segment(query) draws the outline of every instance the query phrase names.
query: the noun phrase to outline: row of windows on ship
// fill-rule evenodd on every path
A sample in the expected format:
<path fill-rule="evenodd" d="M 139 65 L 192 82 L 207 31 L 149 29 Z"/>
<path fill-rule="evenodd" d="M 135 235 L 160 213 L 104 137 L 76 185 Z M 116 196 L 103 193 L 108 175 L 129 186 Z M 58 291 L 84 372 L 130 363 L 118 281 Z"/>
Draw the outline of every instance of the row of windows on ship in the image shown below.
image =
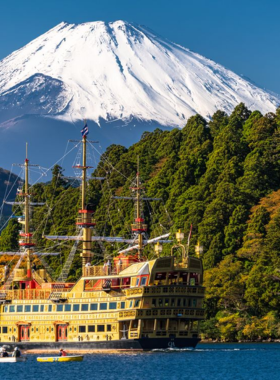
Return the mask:
<path fill-rule="evenodd" d="M 81 333 L 90 332 L 106 332 L 104 331 L 111 332 L 112 330 L 112 325 L 110 324 L 105 325 L 103 324 L 99 324 L 97 325 L 81 325 L 77 327 L 70 327 L 69 330 L 71 332 L 77 332 Z M 11 328 L 10 326 L 9 331 L 7 325 L 2 327 L 0 325 L 0 333 L 7 334 L 8 332 L 12 333 L 13 331 L 16 332 L 16 328 Z M 46 327 L 46 331 L 49 332 L 53 332 L 55 328 L 51 327 Z M 32 326 L 31 331 L 34 332 L 38 332 L 40 328 L 33 328 Z"/>
<path fill-rule="evenodd" d="M 4 313 L 15 313 L 42 312 L 81 312 L 96 311 L 100 310 L 103 311 L 108 310 L 125 309 L 125 302 L 120 302 L 119 305 L 118 306 L 117 302 L 102 303 L 78 304 L 69 304 L 47 305 L 8 305 L 4 306 Z M 153 298 L 151 304 L 152 307 L 197 307 L 197 299 L 193 298 Z M 140 306 L 140 300 L 140 299 L 127 301 L 128 305 L 127 308 L 136 308 Z"/>

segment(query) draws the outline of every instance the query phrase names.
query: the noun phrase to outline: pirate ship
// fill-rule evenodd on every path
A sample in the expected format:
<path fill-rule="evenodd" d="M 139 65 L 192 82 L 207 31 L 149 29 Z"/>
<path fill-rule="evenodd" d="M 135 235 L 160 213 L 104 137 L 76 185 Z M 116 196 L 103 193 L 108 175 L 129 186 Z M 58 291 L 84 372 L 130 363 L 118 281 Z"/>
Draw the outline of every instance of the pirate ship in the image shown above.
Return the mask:
<path fill-rule="evenodd" d="M 22 250 L 17 253 L 19 260 L 11 273 L 4 272 L 3 284 L 0 291 L 0 343 L 27 349 L 48 349 L 53 348 L 78 349 L 150 349 L 174 347 L 195 347 L 199 341 L 199 325 L 204 316 L 203 303 L 204 294 L 202 261 L 199 256 L 200 246 L 197 247 L 197 257 L 189 256 L 188 250 L 182 243 L 184 235 L 180 230 L 176 235 L 176 239 L 169 256 L 162 257 L 162 246 L 169 233 L 150 240 L 146 238 L 147 227 L 142 213 L 141 202 L 144 198 L 138 170 L 132 196 L 126 198 L 135 201 L 135 219 L 131 226 L 134 239 L 124 239 L 117 237 L 101 237 L 93 235 L 93 228 L 96 224 L 93 216 L 94 212 L 86 203 L 87 173 L 88 168 L 87 161 L 88 127 L 82 128 L 83 164 L 76 166 L 81 171 L 81 206 L 76 223 L 79 231 L 78 236 L 45 236 L 46 239 L 73 240 L 75 248 L 81 243 L 82 277 L 75 283 L 68 283 L 63 272 L 58 280 L 54 281 L 46 269 L 38 269 L 32 266 L 32 260 L 37 255 L 44 262 L 42 255 L 37 252 L 30 225 L 30 207 L 36 204 L 32 203 L 28 177 L 30 163 L 27 155 L 24 163 L 25 175 L 24 187 L 17 192 L 25 211 L 19 219 L 24 228 L 20 233 L 19 244 Z M 100 240 L 115 242 L 121 241 L 131 244 L 129 248 L 119 251 L 117 256 L 103 265 L 92 265 L 92 242 Z M 154 244 L 156 255 L 154 260 L 145 260 L 143 249 L 146 244 Z M 70 253 L 73 257 L 74 248 Z M 175 251 L 181 254 L 175 256 Z"/>

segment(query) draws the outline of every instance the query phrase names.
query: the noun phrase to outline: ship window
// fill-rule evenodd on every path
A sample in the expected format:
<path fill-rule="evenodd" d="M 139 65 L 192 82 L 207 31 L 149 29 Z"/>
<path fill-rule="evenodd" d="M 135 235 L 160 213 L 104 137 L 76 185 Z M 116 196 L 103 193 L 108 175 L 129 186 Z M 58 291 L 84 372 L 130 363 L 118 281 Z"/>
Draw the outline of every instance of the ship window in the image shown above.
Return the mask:
<path fill-rule="evenodd" d="M 98 310 L 98 304 L 97 303 L 93 303 L 91 304 L 90 305 L 90 310 L 93 311 Z"/>
<path fill-rule="evenodd" d="M 181 298 L 177 299 L 177 306 L 180 307 L 181 305 L 181 299 L 179 299 Z"/>
<path fill-rule="evenodd" d="M 40 312 L 44 312 L 44 305 L 40 305 Z"/>
<path fill-rule="evenodd" d="M 34 312 L 38 312 L 39 310 L 39 305 L 33 305 L 32 310 Z"/>
<path fill-rule="evenodd" d="M 125 309 L 125 302 L 121 302 L 121 309 Z"/>
<path fill-rule="evenodd" d="M 11 305 L 10 308 L 9 312 L 10 311 L 11 312 L 15 312 L 15 305 Z"/>
<path fill-rule="evenodd" d="M 135 304 L 134 305 L 135 307 L 139 307 L 140 301 L 141 300 L 135 300 Z"/>
<path fill-rule="evenodd" d="M 71 304 L 65 304 L 65 310 L 63 311 L 67 312 L 70 312 L 71 310 Z"/>
<path fill-rule="evenodd" d="M 57 307 L 56 311 L 59 312 L 63 312 L 63 306 L 65 305 L 57 305 Z"/>
<path fill-rule="evenodd" d="M 111 325 L 107 325 L 107 332 L 111 332 Z"/>
<path fill-rule="evenodd" d="M 52 312 L 52 305 L 48 305 L 48 312 Z"/>
<path fill-rule="evenodd" d="M 139 285 L 140 280 L 141 279 L 137 278 L 136 285 L 137 288 Z"/>
<path fill-rule="evenodd" d="M 97 331 L 100 332 L 104 332 L 105 330 L 105 326 L 103 325 L 97 325 Z"/>
<path fill-rule="evenodd" d="M 95 332 L 95 325 L 89 325 L 88 328 L 88 332 Z"/>
<path fill-rule="evenodd" d="M 100 303 L 100 310 L 107 310 L 107 303 Z"/>
<path fill-rule="evenodd" d="M 131 328 L 133 329 L 137 329 L 138 327 L 138 320 L 134 320 L 133 322 L 132 320 L 132 324 Z"/>
<path fill-rule="evenodd" d="M 82 304 L 81 307 L 81 311 L 88 311 L 89 307 L 89 305 L 87 304 Z"/>
<path fill-rule="evenodd" d="M 141 280 L 141 286 L 145 286 L 147 281 L 147 277 L 143 277 Z"/>
<path fill-rule="evenodd" d="M 161 307 L 163 306 L 163 299 L 158 299 L 158 306 Z"/>
<path fill-rule="evenodd" d="M 156 299 L 152 299 L 152 306 L 154 306 L 155 308 L 156 304 Z"/>
<path fill-rule="evenodd" d="M 130 301 L 129 306 L 129 308 L 132 308 L 133 304 L 133 301 Z"/>
<path fill-rule="evenodd" d="M 29 305 L 25 305 L 24 310 L 24 312 L 31 312 L 31 306 Z"/>
<path fill-rule="evenodd" d="M 73 312 L 81 310 L 80 309 L 80 305 L 78 304 L 74 304 L 73 307 Z"/>
<path fill-rule="evenodd" d="M 117 308 L 117 303 L 115 302 L 110 302 L 109 305 L 109 309 L 112 309 L 110 310 L 115 309 Z"/>
<path fill-rule="evenodd" d="M 171 298 L 171 307 L 174 307 L 175 305 L 175 299 L 173 298 Z"/>
<path fill-rule="evenodd" d="M 3 327 L 3 332 L 2 330 L 3 334 L 9 333 L 8 332 L 8 328 L 7 327 Z"/>
<path fill-rule="evenodd" d="M 8 306 L 4 306 L 4 312 L 7 313 L 8 311 Z"/>
<path fill-rule="evenodd" d="M 165 306 L 169 306 L 169 299 L 167 297 L 165 300 Z"/>
<path fill-rule="evenodd" d="M 86 331 L 86 326 L 79 326 L 79 333 L 85 333 Z"/>

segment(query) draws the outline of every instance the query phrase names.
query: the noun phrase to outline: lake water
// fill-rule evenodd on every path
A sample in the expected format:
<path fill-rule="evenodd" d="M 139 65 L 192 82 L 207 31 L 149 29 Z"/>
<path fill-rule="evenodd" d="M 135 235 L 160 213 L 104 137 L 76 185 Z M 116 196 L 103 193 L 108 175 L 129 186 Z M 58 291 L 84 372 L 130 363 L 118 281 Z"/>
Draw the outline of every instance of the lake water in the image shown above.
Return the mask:
<path fill-rule="evenodd" d="M 115 380 L 119 379 L 140 380 L 221 380 L 240 380 L 244 379 L 259 380 L 265 379 L 272 380 L 280 379 L 280 343 L 271 343 L 261 344 L 200 344 L 194 351 L 162 351 L 138 353 L 97 354 L 85 355 L 83 362 L 61 363 L 37 363 L 35 355 L 28 355 L 28 361 L 24 363 L 0 363 L 0 380 L 7 380 L 101 380 Z"/>

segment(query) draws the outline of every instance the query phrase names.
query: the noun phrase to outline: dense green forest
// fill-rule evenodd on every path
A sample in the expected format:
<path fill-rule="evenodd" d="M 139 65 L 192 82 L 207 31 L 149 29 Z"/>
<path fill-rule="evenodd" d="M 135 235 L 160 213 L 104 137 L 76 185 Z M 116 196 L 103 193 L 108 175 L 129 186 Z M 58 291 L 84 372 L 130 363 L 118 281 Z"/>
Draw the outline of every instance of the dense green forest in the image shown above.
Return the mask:
<path fill-rule="evenodd" d="M 264 116 L 258 111 L 251 112 L 241 103 L 235 109 L 230 116 L 218 110 L 209 123 L 199 115 L 191 117 L 182 130 L 162 131 L 158 129 L 143 134 L 141 140 L 129 148 L 117 145 L 111 145 L 101 157 L 93 176 L 105 177 L 104 181 L 90 180 L 88 188 L 88 201 L 96 211 L 97 235 L 128 236 L 133 215 L 133 204 L 129 201 L 111 199 L 113 195 L 129 195 L 130 186 L 137 169 L 137 156 L 140 156 L 140 172 L 147 196 L 163 198 L 163 202 L 144 204 L 145 216 L 150 225 L 149 236 L 155 236 L 168 230 L 175 232 L 179 227 L 187 234 L 192 223 L 193 229 L 189 253 L 193 255 L 198 240 L 204 248 L 203 259 L 205 271 L 204 282 L 207 290 L 205 305 L 207 318 L 203 325 L 202 332 L 204 337 L 223 340 L 239 340 L 280 337 L 280 109 Z M 47 184 L 36 184 L 32 191 L 35 201 L 46 201 L 46 205 L 33 211 L 33 222 L 37 230 L 37 242 L 40 247 L 52 245 L 41 238 L 41 234 L 75 234 L 75 220 L 80 200 L 79 189 L 71 187 L 64 179 L 62 169 L 56 166 L 53 172 L 53 180 Z M 0 250 L 16 248 L 12 235 L 18 228 L 12 220 L 0 238 Z M 103 255 L 113 255 L 117 248 L 110 245 L 102 246 L 96 244 L 92 249 L 96 254 L 94 262 L 102 260 Z M 58 274 L 71 245 L 59 247 L 62 256 L 52 258 L 50 263 Z M 81 258 L 77 254 L 68 279 L 78 278 L 81 273 Z M 148 258 L 154 255 L 150 247 L 145 252 Z M 171 246 L 165 246 L 164 253 L 168 252 Z"/>

